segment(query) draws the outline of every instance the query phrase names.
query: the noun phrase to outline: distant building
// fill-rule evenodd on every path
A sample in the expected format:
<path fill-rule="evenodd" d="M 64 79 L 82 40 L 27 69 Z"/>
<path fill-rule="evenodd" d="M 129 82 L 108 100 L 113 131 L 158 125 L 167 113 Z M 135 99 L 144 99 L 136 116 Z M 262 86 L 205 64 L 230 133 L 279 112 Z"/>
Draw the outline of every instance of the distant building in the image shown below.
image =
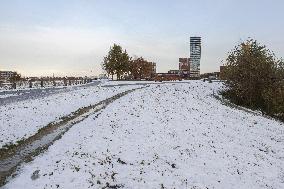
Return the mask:
<path fill-rule="evenodd" d="M 201 37 L 190 37 L 190 70 L 190 76 L 193 77 L 199 77 L 200 75 L 200 69 L 201 51 Z"/>
<path fill-rule="evenodd" d="M 219 79 L 220 76 L 220 72 L 213 72 L 209 73 L 205 73 L 200 75 L 200 78 L 215 79 Z"/>
<path fill-rule="evenodd" d="M 0 79 L 2 80 L 6 79 L 5 80 L 9 79 L 15 75 L 16 73 L 17 72 L 9 71 L 0 71 Z"/>
<path fill-rule="evenodd" d="M 174 74 L 179 75 L 180 74 L 180 70 L 170 70 L 169 69 L 168 74 Z"/>
<path fill-rule="evenodd" d="M 156 63 L 152 62 L 149 62 L 153 65 L 152 66 L 151 76 L 154 76 L 156 73 Z"/>
<path fill-rule="evenodd" d="M 28 80 L 31 81 L 39 81 L 41 79 L 38 77 L 28 77 Z"/>
<path fill-rule="evenodd" d="M 179 70 L 190 70 L 190 58 L 179 58 Z"/>
<path fill-rule="evenodd" d="M 185 78 L 189 77 L 190 73 L 190 58 L 179 58 L 179 68 L 180 74 L 181 74 L 183 78 Z"/>

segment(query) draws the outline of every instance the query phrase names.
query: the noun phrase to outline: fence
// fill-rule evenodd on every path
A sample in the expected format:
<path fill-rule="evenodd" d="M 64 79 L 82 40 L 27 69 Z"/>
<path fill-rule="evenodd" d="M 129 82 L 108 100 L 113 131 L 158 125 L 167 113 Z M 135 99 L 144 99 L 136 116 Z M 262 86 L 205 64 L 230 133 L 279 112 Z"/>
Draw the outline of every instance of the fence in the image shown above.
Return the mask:
<path fill-rule="evenodd" d="M 8 82 L 4 81 L 0 82 L 0 89 L 7 89 L 5 90 L 13 89 L 17 89 L 36 88 L 45 88 L 54 87 L 65 86 L 80 85 L 89 83 L 93 80 L 91 79 L 87 78 L 84 78 L 80 79 L 63 79 L 45 80 L 28 80 L 13 82 Z"/>

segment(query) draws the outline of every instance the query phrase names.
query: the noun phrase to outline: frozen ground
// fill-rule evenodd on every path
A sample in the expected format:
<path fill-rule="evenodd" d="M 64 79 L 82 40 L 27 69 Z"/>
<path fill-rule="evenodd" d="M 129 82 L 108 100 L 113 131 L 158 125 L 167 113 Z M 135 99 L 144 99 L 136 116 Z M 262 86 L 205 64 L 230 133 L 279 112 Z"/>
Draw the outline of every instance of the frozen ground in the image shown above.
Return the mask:
<path fill-rule="evenodd" d="M 190 82 L 188 83 L 153 85 L 145 89 L 140 89 L 119 99 L 100 112 L 88 118 L 84 121 L 74 126 L 45 153 L 39 156 L 32 162 L 22 166 L 18 175 L 3 188 L 67 188 L 157 188 L 244 188 L 284 188 L 284 125 L 279 122 L 246 112 L 225 106 L 211 96 L 213 90 L 219 88 L 217 83 Z"/>
<path fill-rule="evenodd" d="M 0 148 L 7 144 L 13 144 L 22 139 L 27 138 L 32 135 L 36 133 L 39 129 L 45 126 L 49 123 L 58 120 L 58 119 L 71 113 L 82 107 L 93 105 L 114 95 L 127 90 L 138 87 L 138 86 L 133 85 L 131 86 L 120 86 L 108 88 L 103 88 L 99 86 L 90 86 L 56 94 L 50 95 L 43 98 L 34 99 L 30 99 L 5 105 L 0 105 Z"/>

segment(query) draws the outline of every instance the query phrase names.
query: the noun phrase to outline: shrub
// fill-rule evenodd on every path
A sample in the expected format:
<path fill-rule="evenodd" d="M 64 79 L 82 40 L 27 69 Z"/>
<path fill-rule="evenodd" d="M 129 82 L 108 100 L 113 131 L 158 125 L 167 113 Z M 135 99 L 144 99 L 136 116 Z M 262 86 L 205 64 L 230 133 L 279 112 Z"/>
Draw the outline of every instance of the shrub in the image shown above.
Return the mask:
<path fill-rule="evenodd" d="M 259 44 L 257 41 L 250 39 L 241 43 L 230 52 L 225 64 L 226 68 L 224 73 L 226 90 L 222 94 L 236 104 L 241 105 L 254 109 L 258 109 L 270 115 L 283 115 L 284 99 L 283 82 L 284 76 L 283 61 L 276 58 L 274 54 L 264 46 Z"/>

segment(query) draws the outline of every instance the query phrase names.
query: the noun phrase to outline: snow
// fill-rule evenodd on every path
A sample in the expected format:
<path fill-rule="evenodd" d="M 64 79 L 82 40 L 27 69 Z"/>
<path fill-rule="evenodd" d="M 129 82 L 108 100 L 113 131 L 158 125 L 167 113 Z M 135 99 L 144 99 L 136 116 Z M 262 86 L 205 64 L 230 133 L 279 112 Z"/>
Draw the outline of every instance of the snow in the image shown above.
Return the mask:
<path fill-rule="evenodd" d="M 132 86 L 124 86 L 118 87 L 104 88 L 97 86 L 91 86 L 72 91 L 52 95 L 42 98 L 36 99 L 32 99 L 10 104 L 6 105 L 0 106 L 0 148 L 7 144 L 14 144 L 18 141 L 33 135 L 41 128 L 47 125 L 51 122 L 59 120 L 62 117 L 68 115 L 73 112 L 80 108 L 95 104 L 105 99 L 113 96 L 119 93 L 134 88 L 139 87 L 134 85 Z"/>
<path fill-rule="evenodd" d="M 135 188 L 231 188 L 284 188 L 284 128 L 282 123 L 262 116 L 223 105 L 211 95 L 222 85 L 215 83 L 206 83 L 199 81 L 192 81 L 187 83 L 178 83 L 155 85 L 142 89 L 137 90 L 117 100 L 100 112 L 89 117 L 83 121 L 73 126 L 61 139 L 57 141 L 43 154 L 35 158 L 35 160 L 22 166 L 18 173 L 4 188 L 67 188 L 108 188 L 112 187 Z"/>

